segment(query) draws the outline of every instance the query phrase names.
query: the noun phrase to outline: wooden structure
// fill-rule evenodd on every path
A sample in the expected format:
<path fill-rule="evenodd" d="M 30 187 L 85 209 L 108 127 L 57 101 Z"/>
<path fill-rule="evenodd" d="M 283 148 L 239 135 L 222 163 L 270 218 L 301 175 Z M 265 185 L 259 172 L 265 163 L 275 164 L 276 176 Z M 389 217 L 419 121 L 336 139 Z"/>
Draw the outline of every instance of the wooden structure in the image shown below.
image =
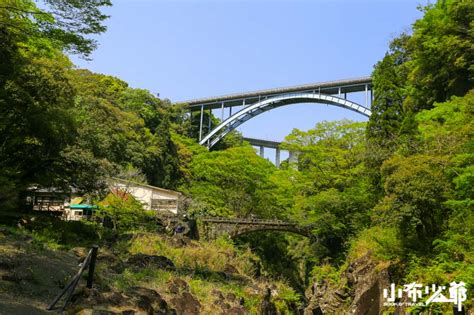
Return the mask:
<path fill-rule="evenodd" d="M 70 188 L 69 193 L 57 188 L 42 188 L 33 186 L 28 190 L 28 194 L 26 198 L 26 205 L 27 209 L 34 211 L 48 212 L 49 214 L 57 216 L 69 221 L 75 221 L 91 217 L 97 206 L 91 205 L 89 201 L 81 197 L 81 193 L 74 188 Z M 145 210 L 153 210 L 178 215 L 179 208 L 179 204 L 182 194 L 179 192 L 165 189 L 145 184 L 137 183 L 116 178 L 110 178 L 107 181 L 109 191 L 119 191 L 123 194 L 129 194 L 142 203 Z"/>

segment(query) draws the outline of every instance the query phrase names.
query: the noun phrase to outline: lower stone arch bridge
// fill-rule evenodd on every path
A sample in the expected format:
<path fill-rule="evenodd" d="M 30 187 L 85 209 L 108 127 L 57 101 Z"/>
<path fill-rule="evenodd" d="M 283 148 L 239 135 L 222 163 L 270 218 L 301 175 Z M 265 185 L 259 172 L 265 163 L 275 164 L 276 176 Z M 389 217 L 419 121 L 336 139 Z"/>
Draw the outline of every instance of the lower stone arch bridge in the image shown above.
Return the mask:
<path fill-rule="evenodd" d="M 277 231 L 294 233 L 308 238 L 313 241 L 315 238 L 311 231 L 311 226 L 301 226 L 295 222 L 272 219 L 236 218 L 215 217 L 203 216 L 192 219 L 176 217 L 167 217 L 167 225 L 168 229 L 173 231 L 173 234 L 184 234 L 197 239 L 214 240 L 222 236 L 227 235 L 233 239 L 245 234 L 260 231 Z"/>

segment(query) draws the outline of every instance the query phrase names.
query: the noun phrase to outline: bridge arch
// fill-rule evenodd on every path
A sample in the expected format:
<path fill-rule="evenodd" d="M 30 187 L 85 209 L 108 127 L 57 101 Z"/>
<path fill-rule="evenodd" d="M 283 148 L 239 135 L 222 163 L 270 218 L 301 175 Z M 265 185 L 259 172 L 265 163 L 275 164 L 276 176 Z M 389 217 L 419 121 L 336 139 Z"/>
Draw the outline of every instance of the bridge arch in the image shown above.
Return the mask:
<path fill-rule="evenodd" d="M 229 117 L 223 121 L 203 138 L 200 142 L 201 145 L 205 145 L 209 148 L 213 147 L 216 143 L 226 136 L 230 132 L 245 122 L 252 118 L 269 110 L 287 105 L 301 103 L 320 103 L 339 107 L 354 111 L 368 117 L 371 115 L 371 110 L 368 108 L 346 99 L 326 94 L 303 92 L 305 93 L 294 93 L 281 95 L 274 97 L 268 98 L 248 106 Z"/>
<path fill-rule="evenodd" d="M 264 231 L 271 231 L 288 232 L 300 235 L 301 236 L 306 237 L 310 239 L 313 239 L 314 237 L 309 230 L 304 229 L 295 227 L 282 227 L 278 228 L 268 227 L 252 227 L 250 228 L 238 229 L 229 234 L 229 235 L 232 239 L 248 234 L 255 232 Z"/>
<path fill-rule="evenodd" d="M 312 233 L 312 226 L 299 226 L 296 222 L 292 222 L 275 219 L 259 219 L 237 218 L 209 217 L 201 217 L 198 224 L 199 232 L 198 234 L 208 239 L 215 239 L 223 235 L 227 235 L 233 239 L 242 235 L 259 231 L 277 231 L 294 233 L 308 238 L 314 241 L 314 236 Z"/>

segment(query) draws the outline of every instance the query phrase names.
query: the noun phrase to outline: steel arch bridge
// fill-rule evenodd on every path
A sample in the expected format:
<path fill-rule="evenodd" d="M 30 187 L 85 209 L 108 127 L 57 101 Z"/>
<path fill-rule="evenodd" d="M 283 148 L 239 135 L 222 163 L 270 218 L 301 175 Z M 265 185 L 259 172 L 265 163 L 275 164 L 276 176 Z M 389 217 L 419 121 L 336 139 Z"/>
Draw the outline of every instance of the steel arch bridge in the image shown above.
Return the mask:
<path fill-rule="evenodd" d="M 367 117 L 371 116 L 370 104 L 373 96 L 371 87 L 372 81 L 371 77 L 363 77 L 363 78 L 343 80 L 311 84 L 289 87 L 233 94 L 224 96 L 199 99 L 187 101 L 191 112 L 200 110 L 199 143 L 210 149 L 230 132 L 249 120 L 263 113 L 279 107 L 293 104 L 308 103 L 317 103 L 335 106 L 350 110 L 361 114 Z M 210 115 L 207 128 L 208 133 L 203 138 L 203 114 L 205 110 L 209 110 L 209 114 L 220 108 L 222 112 L 221 117 L 221 122 L 212 129 Z M 347 94 L 355 92 L 365 92 L 365 106 L 347 99 Z M 229 116 L 224 120 L 224 108 L 229 108 Z M 244 107 L 237 112 L 232 114 L 232 107 Z"/>
<path fill-rule="evenodd" d="M 200 145 L 206 145 L 209 149 L 230 132 L 248 120 L 260 114 L 275 108 L 291 104 L 308 103 L 322 103 L 324 104 L 333 105 L 354 111 L 369 117 L 371 114 L 371 110 L 352 101 L 329 95 L 312 93 L 294 93 L 274 97 L 258 102 L 243 109 L 223 121 L 200 141 Z"/>

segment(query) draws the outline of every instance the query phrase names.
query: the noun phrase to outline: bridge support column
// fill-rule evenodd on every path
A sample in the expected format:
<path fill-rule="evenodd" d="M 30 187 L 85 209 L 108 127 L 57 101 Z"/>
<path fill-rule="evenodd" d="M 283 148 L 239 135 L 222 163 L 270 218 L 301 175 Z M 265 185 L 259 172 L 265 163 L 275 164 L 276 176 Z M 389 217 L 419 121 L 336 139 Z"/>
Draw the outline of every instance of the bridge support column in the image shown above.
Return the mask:
<path fill-rule="evenodd" d="M 365 88 L 365 107 L 368 107 L 368 86 L 366 83 Z"/>
<path fill-rule="evenodd" d="M 203 114 L 204 108 L 202 104 L 201 107 L 200 119 L 199 132 L 199 139 L 201 142 L 202 138 L 202 134 L 203 118 Z"/>
<path fill-rule="evenodd" d="M 221 107 L 221 121 L 224 121 L 224 102 L 222 102 Z"/>
<path fill-rule="evenodd" d="M 280 164 L 280 149 L 278 148 L 276 148 L 275 163 L 276 167 L 279 168 Z"/>
<path fill-rule="evenodd" d="M 291 151 L 289 152 L 289 156 L 288 160 L 289 164 L 295 164 L 297 162 L 297 158 L 298 158 L 297 152 L 294 152 Z"/>
<path fill-rule="evenodd" d="M 209 109 L 208 125 L 208 132 L 212 131 L 211 130 L 211 123 L 212 109 Z"/>
<path fill-rule="evenodd" d="M 259 153 L 260 153 L 260 157 L 264 158 L 264 146 L 260 146 Z"/>

